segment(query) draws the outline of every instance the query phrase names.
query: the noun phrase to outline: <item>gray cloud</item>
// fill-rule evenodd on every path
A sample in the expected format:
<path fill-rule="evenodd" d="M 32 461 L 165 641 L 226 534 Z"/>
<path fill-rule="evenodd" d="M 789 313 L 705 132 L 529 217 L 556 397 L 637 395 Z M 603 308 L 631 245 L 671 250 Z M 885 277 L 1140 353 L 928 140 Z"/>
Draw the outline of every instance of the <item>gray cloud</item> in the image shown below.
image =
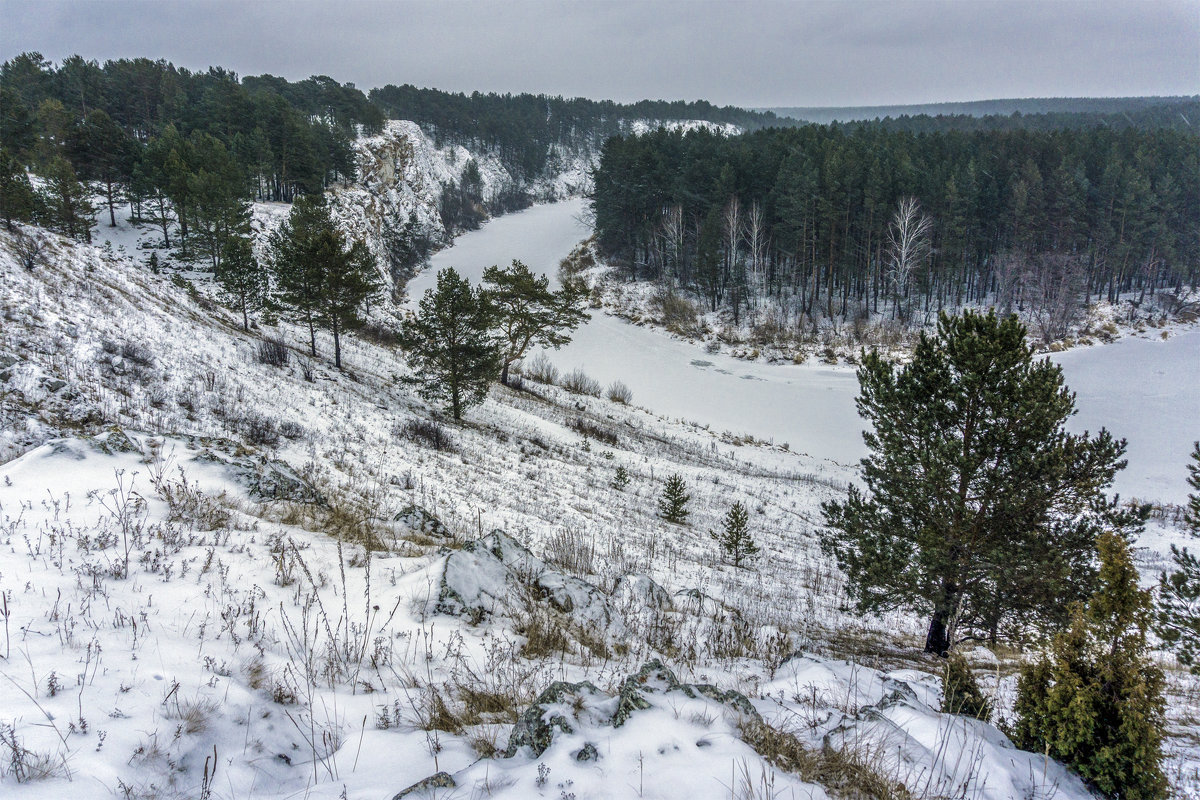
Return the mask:
<path fill-rule="evenodd" d="M 193 70 L 219 64 L 243 74 L 273 73 L 295 79 L 321 73 L 368 88 L 389 83 L 406 83 L 463 91 L 528 91 L 627 100 L 649 97 L 701 99 L 748 106 L 884 104 L 1033 96 L 1107 96 L 1200 93 L 1200 0 L 976 0 L 745 2 L 604 2 L 336 2 L 219 0 L 158 2 L 127 0 L 0 0 L 0 59 L 33 49 L 56 61 L 73 53 L 100 60 L 139 56 L 165 58 Z"/>

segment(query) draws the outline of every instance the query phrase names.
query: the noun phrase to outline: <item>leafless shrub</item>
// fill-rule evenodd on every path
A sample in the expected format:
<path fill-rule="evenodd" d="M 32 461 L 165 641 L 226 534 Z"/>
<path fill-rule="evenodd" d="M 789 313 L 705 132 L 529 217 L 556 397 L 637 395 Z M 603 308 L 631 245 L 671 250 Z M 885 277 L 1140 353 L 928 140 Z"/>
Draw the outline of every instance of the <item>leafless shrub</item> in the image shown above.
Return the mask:
<path fill-rule="evenodd" d="M 608 399 L 614 402 L 627 405 L 632 401 L 632 390 L 620 380 L 613 382 L 609 387 L 607 395 Z"/>
<path fill-rule="evenodd" d="M 46 252 L 46 242 L 40 237 L 35 236 L 23 231 L 18 231 L 13 238 L 14 251 L 19 261 L 25 269 L 31 271 L 44 263 Z"/>
<path fill-rule="evenodd" d="M 571 393 L 599 397 L 603 391 L 600 383 L 587 375 L 582 370 L 577 368 L 564 377 L 561 386 Z"/>
<path fill-rule="evenodd" d="M 120 352 L 121 357 L 139 366 L 148 367 L 154 365 L 154 358 L 148 349 L 141 345 L 127 340 L 122 344 Z"/>
<path fill-rule="evenodd" d="M 363 339 L 385 347 L 393 348 L 398 346 L 399 342 L 398 332 L 390 326 L 379 322 L 369 321 L 358 327 L 357 331 Z"/>
<path fill-rule="evenodd" d="M 657 311 L 663 325 L 669 330 L 683 334 L 693 332 L 697 326 L 698 310 L 695 304 L 683 297 L 668 289 L 659 292 L 653 299 L 653 306 Z"/>
<path fill-rule="evenodd" d="M 282 337 L 277 336 L 265 338 L 258 343 L 257 359 L 259 363 L 280 368 L 287 366 L 289 362 L 289 349 Z"/>
<path fill-rule="evenodd" d="M 619 441 L 616 434 L 581 417 L 577 417 L 571 423 L 571 428 L 575 430 L 584 436 L 615 447 Z"/>
<path fill-rule="evenodd" d="M 291 420 L 284 420 L 278 423 L 278 433 L 284 438 L 291 440 L 302 438 L 307 434 L 307 430 L 299 424 Z"/>
<path fill-rule="evenodd" d="M 272 420 L 263 415 L 248 410 L 243 414 L 228 421 L 232 429 L 241 434 L 248 443 L 258 446 L 274 447 L 278 444 L 281 436 L 278 425 Z"/>
<path fill-rule="evenodd" d="M 456 449 L 452 438 L 444 426 L 435 421 L 429 420 L 410 419 L 395 431 L 395 435 L 421 445 L 427 446 L 438 452 L 446 451 L 451 452 Z"/>
<path fill-rule="evenodd" d="M 559 381 L 559 371 L 544 352 L 539 352 L 527 364 L 522 366 L 522 374 L 534 381 L 545 384 L 554 385 Z"/>

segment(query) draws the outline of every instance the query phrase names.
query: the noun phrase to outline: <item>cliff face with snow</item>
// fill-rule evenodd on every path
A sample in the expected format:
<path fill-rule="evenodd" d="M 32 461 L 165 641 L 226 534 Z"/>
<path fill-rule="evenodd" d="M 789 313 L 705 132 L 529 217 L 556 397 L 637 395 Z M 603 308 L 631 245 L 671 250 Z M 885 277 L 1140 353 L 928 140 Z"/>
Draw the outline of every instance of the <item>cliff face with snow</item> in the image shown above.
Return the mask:
<path fill-rule="evenodd" d="M 389 120 L 381 133 L 359 138 L 355 143 L 358 177 L 354 182 L 333 187 L 328 194 L 333 213 L 350 238 L 363 239 L 379 259 L 387 288 L 398 289 L 386 266 L 385 235 L 387 223 L 402 225 L 413 216 L 420 231 L 435 243 L 448 244 L 457 232 L 446 229 L 439 208 L 444 190 L 461 183 L 468 164 L 474 163 L 479 173 L 484 205 L 502 195 L 519 193 L 533 202 L 548 202 L 585 194 L 591 186 L 591 172 L 599 162 L 599 150 L 588 148 L 573 150 L 559 145 L 551 149 L 546 174 L 529 183 L 514 176 L 496 154 L 455 144 L 439 146 L 415 121 Z M 628 120 L 621 126 L 624 133 L 637 136 L 662 127 L 686 131 L 706 129 L 725 136 L 740 133 L 738 126 L 691 120 L 681 121 Z M 255 205 L 255 227 L 262 240 L 290 211 L 288 203 L 261 203 Z"/>

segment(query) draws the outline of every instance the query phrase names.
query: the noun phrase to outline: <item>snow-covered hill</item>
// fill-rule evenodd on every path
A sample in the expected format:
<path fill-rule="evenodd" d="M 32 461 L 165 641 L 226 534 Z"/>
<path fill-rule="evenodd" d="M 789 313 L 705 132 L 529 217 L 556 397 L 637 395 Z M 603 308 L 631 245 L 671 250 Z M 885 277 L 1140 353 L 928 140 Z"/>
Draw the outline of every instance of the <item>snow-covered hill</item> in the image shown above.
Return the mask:
<path fill-rule="evenodd" d="M 660 420 L 643 411 L 540 386 L 536 394 L 498 390 L 465 427 L 442 430 L 450 445 L 430 446 L 431 411 L 395 382 L 406 369 L 396 353 L 362 341 L 349 344 L 344 374 L 292 351 L 283 368 L 259 362 L 258 342 L 204 296 L 102 251 L 34 231 L 50 243 L 50 257 L 31 272 L 15 263 L 8 234 L 0 238 L 4 464 L 0 468 L 0 574 L 4 591 L 3 781 L 29 780 L 21 796 L 238 797 L 387 797 L 443 771 L 460 789 L 437 796 L 563 797 L 824 796 L 822 744 L 892 781 L 918 781 L 947 790 L 966 781 L 978 797 L 1087 796 L 1061 768 L 1012 749 L 994 728 L 937 712 L 938 680 L 914 653 L 920 626 L 906 617 L 855 621 L 840 612 L 840 580 L 819 555 L 810 530 L 818 502 L 838 492 L 846 476 L 779 449 L 731 445 L 705 431 Z M 721 565 L 708 533 L 735 498 L 749 503 L 767 558 L 757 571 Z M 684 475 L 695 499 L 689 526 L 668 525 L 655 515 L 659 479 L 672 471 Z M 774 767 L 755 747 L 786 767 L 778 748 L 811 755 L 808 776 Z M 625 490 L 611 488 L 618 465 L 632 478 Z"/>
<path fill-rule="evenodd" d="M 219 798 L 801 798 L 891 796 L 1001 798 L 1089 798 L 1081 782 L 1051 760 L 1014 749 L 997 728 L 940 711 L 939 665 L 919 656 L 923 622 L 904 613 L 865 618 L 846 612 L 843 579 L 816 546 L 820 502 L 841 494 L 853 474 L 845 467 L 788 450 L 541 383 L 517 392 L 497 387 L 463 426 L 450 426 L 400 381 L 408 369 L 397 351 L 357 336 L 344 341 L 345 372 L 304 354 L 305 333 L 285 323 L 245 334 L 202 275 L 152 274 L 137 247 L 154 233 L 126 226 L 96 231 L 111 244 L 91 248 L 30 227 L 22 231 L 45 244 L 45 257 L 30 271 L 17 262 L 13 235 L 0 230 L 0 757 L 0 793 L 24 797 Z M 383 213 L 435 214 L 438 187 L 460 164 L 403 123 L 362 146 L 363 183 L 334 193 L 343 222 L 367 234 Z M 724 564 L 710 535 L 735 500 L 746 504 L 763 557 L 753 570 Z M 1194 685 L 1176 699 L 1173 779 L 1183 793 L 1198 791 Z M 669 525 L 656 514 L 662 480 L 680 474 L 692 495 L 688 525 Z M 1012 662 L 982 650 L 970 654 L 985 688 L 1004 705 L 1012 692 Z M 273 336 L 287 343 L 285 359 L 262 349 Z"/>

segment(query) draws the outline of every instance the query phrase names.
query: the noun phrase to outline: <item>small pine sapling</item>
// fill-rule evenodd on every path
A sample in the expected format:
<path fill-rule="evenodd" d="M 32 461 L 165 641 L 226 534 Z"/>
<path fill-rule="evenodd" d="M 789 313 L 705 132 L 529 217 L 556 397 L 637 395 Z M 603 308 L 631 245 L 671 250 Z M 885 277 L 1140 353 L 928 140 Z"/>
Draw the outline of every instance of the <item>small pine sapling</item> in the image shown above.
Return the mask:
<path fill-rule="evenodd" d="M 630 480 L 627 468 L 623 466 L 617 466 L 612 485 L 617 491 L 623 491 L 629 484 Z"/>
<path fill-rule="evenodd" d="M 733 504 L 724 519 L 721 532 L 713 532 L 713 538 L 719 542 L 727 558 L 731 560 L 735 568 L 739 568 L 744 561 L 748 561 L 756 557 L 760 550 L 748 532 L 748 512 L 740 501 Z"/>
<path fill-rule="evenodd" d="M 690 512 L 686 507 L 690 497 L 686 489 L 686 485 L 681 475 L 672 473 L 666 480 L 662 494 L 659 499 L 659 508 L 661 517 L 669 522 L 677 524 L 685 524 Z"/>

